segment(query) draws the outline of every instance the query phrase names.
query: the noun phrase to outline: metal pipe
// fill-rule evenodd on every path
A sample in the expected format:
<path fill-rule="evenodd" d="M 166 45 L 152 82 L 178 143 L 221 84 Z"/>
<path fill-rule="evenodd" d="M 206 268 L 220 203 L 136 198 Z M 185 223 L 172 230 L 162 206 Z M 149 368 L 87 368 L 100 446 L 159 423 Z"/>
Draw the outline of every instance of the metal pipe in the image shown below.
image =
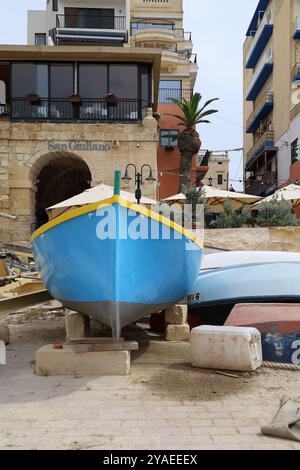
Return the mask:
<path fill-rule="evenodd" d="M 0 218 L 3 217 L 1 218 L 5 218 L 9 220 L 16 220 L 17 218 L 17 216 L 15 216 L 1 212 L 0 213 Z"/>

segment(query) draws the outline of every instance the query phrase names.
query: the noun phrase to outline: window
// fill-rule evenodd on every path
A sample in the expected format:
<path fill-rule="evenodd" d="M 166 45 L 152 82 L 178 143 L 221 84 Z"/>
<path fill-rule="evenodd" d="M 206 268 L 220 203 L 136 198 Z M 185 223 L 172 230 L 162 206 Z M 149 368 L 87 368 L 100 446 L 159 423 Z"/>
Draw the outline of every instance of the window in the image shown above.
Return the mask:
<path fill-rule="evenodd" d="M 218 174 L 217 177 L 217 184 L 219 185 L 223 185 L 223 176 L 222 174 Z"/>
<path fill-rule="evenodd" d="M 176 99 L 181 100 L 182 94 L 182 84 L 181 80 L 161 80 L 160 82 L 159 97 L 159 103 L 162 104 L 171 104 L 172 102 L 172 98 Z"/>
<path fill-rule="evenodd" d="M 130 99 L 138 99 L 138 69 L 137 65 L 124 65 L 110 65 L 109 70 L 109 92 L 113 93 L 117 98 Z"/>
<path fill-rule="evenodd" d="M 299 152 L 298 138 L 292 142 L 291 147 L 291 164 L 295 163 L 299 158 L 298 159 Z"/>
<path fill-rule="evenodd" d="M 30 93 L 37 93 L 40 97 L 47 98 L 48 96 L 48 68 L 47 64 L 37 64 L 28 62 L 26 63 L 16 63 L 12 64 L 12 97 L 16 98 L 20 98 L 25 97 Z"/>
<path fill-rule="evenodd" d="M 106 96 L 108 89 L 108 81 L 107 66 L 100 64 L 79 64 L 79 93 L 82 98 L 87 99 L 102 99 Z"/>
<path fill-rule="evenodd" d="M 82 28 L 91 29 L 115 29 L 115 13 L 114 9 L 107 9 L 85 8 L 79 8 L 65 7 L 65 23 L 66 27 Z"/>
<path fill-rule="evenodd" d="M 52 7 L 53 11 L 58 11 L 58 0 L 52 0 Z"/>
<path fill-rule="evenodd" d="M 160 133 L 160 145 L 163 147 L 171 149 L 175 148 L 178 146 L 179 132 L 178 130 L 161 130 Z"/>
<path fill-rule="evenodd" d="M 46 34 L 44 33 L 36 33 L 35 36 L 35 45 L 46 45 Z"/>
<path fill-rule="evenodd" d="M 73 64 L 68 64 L 58 63 L 56 64 L 50 64 L 50 84 L 51 98 L 68 98 L 74 91 L 74 77 Z"/>

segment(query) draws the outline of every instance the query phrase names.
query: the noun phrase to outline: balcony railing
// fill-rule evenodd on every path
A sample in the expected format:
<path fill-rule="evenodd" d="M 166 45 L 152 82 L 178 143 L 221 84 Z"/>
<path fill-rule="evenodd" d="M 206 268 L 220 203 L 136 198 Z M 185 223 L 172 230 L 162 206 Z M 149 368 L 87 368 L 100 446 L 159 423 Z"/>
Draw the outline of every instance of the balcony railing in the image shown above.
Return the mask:
<path fill-rule="evenodd" d="M 247 92 L 247 101 L 254 101 L 262 88 L 271 74 L 273 69 L 273 54 L 272 47 L 265 52 L 257 66 L 248 87 Z"/>
<path fill-rule="evenodd" d="M 273 31 L 273 18 L 272 11 L 266 11 L 260 24 L 255 34 L 252 38 L 252 42 L 251 42 L 246 58 L 246 68 L 254 68 L 258 60 L 265 47 L 271 36 Z"/>
<path fill-rule="evenodd" d="M 139 31 L 148 30 L 161 30 L 172 33 L 174 34 L 174 38 L 178 40 L 182 40 L 191 41 L 192 39 L 192 32 L 187 32 L 182 28 L 176 28 L 175 24 L 167 23 L 138 22 L 131 24 L 131 36 L 136 36 Z"/>
<path fill-rule="evenodd" d="M 95 16 L 83 15 L 71 15 L 56 15 L 56 28 L 63 28 L 90 29 L 113 30 L 126 30 L 126 16 L 101 16 L 93 15 Z"/>
<path fill-rule="evenodd" d="M 300 80 L 300 63 L 298 62 L 297 62 L 292 69 L 291 74 L 291 78 L 292 82 Z"/>
<path fill-rule="evenodd" d="M 294 24 L 294 33 L 293 38 L 296 39 L 300 39 L 300 18 L 298 15 L 295 19 Z"/>
<path fill-rule="evenodd" d="M 117 99 L 116 106 L 108 106 L 106 99 L 81 99 L 80 102 L 73 103 L 68 99 L 56 99 L 40 98 L 39 102 L 34 104 L 30 103 L 27 97 L 25 98 L 12 98 L 5 107 L 5 113 L 10 116 L 10 120 L 21 121 L 53 121 L 64 122 L 73 121 L 88 122 L 117 121 L 119 122 L 138 121 L 142 119 L 146 113 L 146 108 L 150 105 L 144 101 L 136 99 Z"/>
<path fill-rule="evenodd" d="M 271 193 L 273 188 L 274 192 L 277 188 L 277 172 L 266 172 L 255 176 L 255 179 L 251 179 L 251 178 L 246 181 L 246 191 L 248 194 L 261 195 L 266 195 Z"/>
<path fill-rule="evenodd" d="M 192 98 L 193 94 L 193 91 L 189 89 L 161 88 L 159 90 L 159 96 L 158 100 L 159 104 L 172 104 L 172 99 L 176 99 L 180 101 L 184 98 L 188 101 Z"/>
<path fill-rule="evenodd" d="M 158 48 L 164 51 L 177 53 L 179 58 L 182 60 L 186 60 L 190 62 L 190 63 L 197 64 L 197 54 L 191 52 L 187 50 L 182 51 L 178 50 L 178 48 L 177 44 L 173 44 L 165 42 L 155 41 L 144 41 L 140 42 L 136 42 L 134 47 L 141 48 Z"/>
<path fill-rule="evenodd" d="M 162 50 L 163 51 L 165 51 L 177 53 L 178 51 L 177 45 L 176 43 L 174 44 L 156 41 L 155 42 L 151 41 L 144 41 L 139 43 L 139 42 L 135 44 L 135 47 L 140 48 L 158 48 Z"/>
<path fill-rule="evenodd" d="M 271 111 L 271 109 L 273 106 L 273 92 L 268 91 L 264 94 L 247 120 L 246 125 L 246 127 L 247 131 L 256 119 L 258 117 L 260 117 L 260 121 L 263 121 Z M 256 127 L 255 131 L 258 128 Z M 262 116 L 259 115 L 262 114 Z M 265 113 L 264 111 L 265 108 Z M 269 108 L 269 113 L 268 111 Z"/>
<path fill-rule="evenodd" d="M 247 159 L 248 161 L 255 156 L 258 151 L 266 145 L 273 147 L 274 145 L 274 132 L 272 131 L 266 131 L 261 135 L 248 153 L 248 157 Z"/>

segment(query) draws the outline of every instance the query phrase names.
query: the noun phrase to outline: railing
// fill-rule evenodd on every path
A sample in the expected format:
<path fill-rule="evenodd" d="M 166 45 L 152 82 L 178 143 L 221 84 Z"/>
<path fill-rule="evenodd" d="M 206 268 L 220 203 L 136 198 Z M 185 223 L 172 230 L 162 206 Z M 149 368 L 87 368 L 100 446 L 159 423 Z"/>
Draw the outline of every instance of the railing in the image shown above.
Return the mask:
<path fill-rule="evenodd" d="M 260 61 L 255 70 L 255 72 L 251 80 L 247 90 L 247 95 L 248 95 L 254 84 L 262 71 L 264 66 L 267 64 L 273 64 L 273 52 L 271 47 L 270 49 L 268 49 L 262 57 Z"/>
<path fill-rule="evenodd" d="M 166 42 L 152 41 L 144 41 L 140 42 L 136 42 L 134 47 L 141 48 L 159 48 L 163 51 L 173 52 L 178 54 L 179 58 L 182 60 L 188 60 L 190 63 L 197 64 L 197 54 L 191 52 L 187 50 L 181 51 L 178 50 L 178 48 L 177 44 L 171 44 Z"/>
<path fill-rule="evenodd" d="M 135 36 L 139 32 L 137 31 L 150 30 L 163 30 L 174 33 L 174 37 L 178 40 L 182 40 L 191 41 L 192 39 L 192 34 L 191 32 L 187 32 L 182 28 L 176 28 L 175 24 L 167 23 L 162 23 L 142 22 L 138 22 L 136 23 L 132 23 L 131 26 L 131 36 Z"/>
<path fill-rule="evenodd" d="M 146 109 L 150 104 L 137 99 L 117 99 L 116 106 L 108 106 L 106 99 L 82 99 L 78 102 L 73 103 L 68 99 L 54 99 L 42 98 L 36 103 L 30 103 L 27 97 L 25 98 L 11 98 L 8 108 L 9 115 L 12 120 L 25 121 L 79 121 L 90 122 L 113 121 L 136 121 L 141 120 L 146 113 Z"/>
<path fill-rule="evenodd" d="M 246 128 L 248 128 L 258 114 L 261 110 L 264 104 L 269 103 L 273 103 L 273 92 L 267 91 L 262 97 L 251 114 L 247 120 L 246 124 Z"/>
<path fill-rule="evenodd" d="M 290 117 L 292 121 L 300 112 L 300 103 L 298 103 L 298 105 L 297 103 L 295 107 L 291 110 Z"/>
<path fill-rule="evenodd" d="M 255 35 L 251 37 L 253 38 L 251 44 L 248 51 L 246 59 L 247 63 L 255 47 L 263 29 L 266 25 L 270 25 L 273 24 L 273 18 L 272 11 L 266 11 L 260 24 L 257 30 Z"/>
<path fill-rule="evenodd" d="M 248 179 L 246 182 L 246 189 L 247 193 L 252 194 L 259 195 L 266 192 L 268 189 L 268 194 L 270 193 L 272 188 L 277 189 L 277 173 L 275 172 L 268 172 L 262 174 L 256 175 L 256 178 L 260 178 L 258 179 Z"/>
<path fill-rule="evenodd" d="M 159 91 L 159 96 L 158 100 L 159 104 L 172 104 L 172 99 L 176 99 L 180 101 L 184 98 L 184 99 L 189 100 L 191 99 L 193 95 L 193 91 L 189 89 L 184 89 L 160 88 Z"/>
<path fill-rule="evenodd" d="M 258 139 L 251 149 L 248 153 L 248 158 L 246 159 L 250 160 L 263 145 L 265 143 L 268 141 L 274 141 L 274 132 L 272 131 L 265 131 Z"/>
<path fill-rule="evenodd" d="M 300 18 L 298 15 L 295 19 L 294 24 L 294 32 L 298 31 L 299 29 L 300 31 Z"/>
<path fill-rule="evenodd" d="M 197 64 L 197 55 L 196 53 L 192 53 L 189 51 L 178 51 L 179 57 L 183 60 L 187 60 L 191 63 L 193 64 Z"/>
<path fill-rule="evenodd" d="M 97 29 L 107 29 L 126 30 L 126 16 L 101 16 L 75 15 L 71 15 L 56 15 L 56 27 L 59 28 Z"/>
<path fill-rule="evenodd" d="M 135 44 L 135 47 L 140 48 L 159 48 L 164 51 L 172 52 L 177 53 L 178 51 L 177 44 L 173 44 L 155 41 L 143 41 L 143 42 Z"/>
<path fill-rule="evenodd" d="M 294 81 L 296 79 L 300 79 L 300 63 L 298 62 L 297 62 L 292 69 L 291 74 L 291 80 Z"/>

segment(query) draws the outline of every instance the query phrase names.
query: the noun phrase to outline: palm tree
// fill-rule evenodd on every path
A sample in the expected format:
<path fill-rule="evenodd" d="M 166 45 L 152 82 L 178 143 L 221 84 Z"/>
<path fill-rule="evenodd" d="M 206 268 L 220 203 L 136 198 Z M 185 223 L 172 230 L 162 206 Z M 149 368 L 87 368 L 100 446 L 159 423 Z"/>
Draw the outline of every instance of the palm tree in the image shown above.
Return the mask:
<path fill-rule="evenodd" d="M 204 123 L 211 123 L 205 117 L 218 112 L 218 110 L 206 110 L 207 107 L 213 102 L 218 100 L 218 98 L 210 99 L 203 106 L 199 106 L 203 95 L 195 93 L 189 102 L 185 99 L 179 100 L 173 98 L 171 99 L 172 103 L 177 105 L 182 112 L 182 115 L 171 114 L 181 122 L 178 123 L 186 128 L 180 133 L 178 145 L 181 153 L 181 187 L 189 187 L 191 183 L 191 172 L 193 156 L 198 154 L 201 147 L 201 141 L 198 133 L 196 130 L 196 125 Z"/>

